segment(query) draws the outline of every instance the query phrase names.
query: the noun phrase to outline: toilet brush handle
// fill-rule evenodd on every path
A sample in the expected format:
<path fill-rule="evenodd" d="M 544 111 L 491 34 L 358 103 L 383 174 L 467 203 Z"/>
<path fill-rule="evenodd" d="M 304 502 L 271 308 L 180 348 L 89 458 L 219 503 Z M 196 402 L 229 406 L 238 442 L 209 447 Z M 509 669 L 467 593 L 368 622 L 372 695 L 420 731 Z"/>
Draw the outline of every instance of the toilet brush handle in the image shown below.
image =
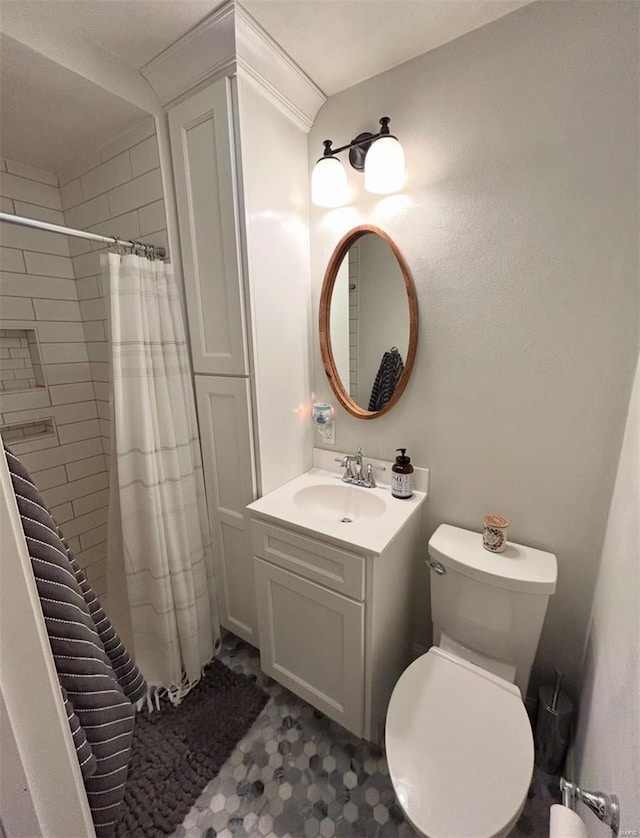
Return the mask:
<path fill-rule="evenodd" d="M 555 671 L 555 679 L 553 693 L 552 695 L 551 708 L 552 711 L 556 711 L 560 693 L 560 689 L 561 683 L 563 676 L 563 672 L 556 668 Z"/>

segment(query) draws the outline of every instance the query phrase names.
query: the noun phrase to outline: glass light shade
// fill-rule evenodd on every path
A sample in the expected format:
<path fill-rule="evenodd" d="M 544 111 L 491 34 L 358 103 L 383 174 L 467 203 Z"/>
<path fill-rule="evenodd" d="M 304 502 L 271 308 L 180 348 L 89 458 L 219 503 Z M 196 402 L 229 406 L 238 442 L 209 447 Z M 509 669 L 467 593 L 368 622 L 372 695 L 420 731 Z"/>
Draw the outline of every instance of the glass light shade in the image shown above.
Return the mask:
<path fill-rule="evenodd" d="M 348 198 L 347 177 L 346 172 L 340 160 L 335 157 L 328 156 L 319 159 L 313 168 L 311 183 L 311 196 L 313 204 L 324 207 L 337 207 L 346 203 Z"/>
<path fill-rule="evenodd" d="M 365 162 L 365 189 L 369 192 L 379 194 L 387 194 L 397 191 L 403 186 L 405 178 L 405 162 L 403 149 L 399 141 L 394 136 L 383 136 L 373 142 L 366 155 Z"/>

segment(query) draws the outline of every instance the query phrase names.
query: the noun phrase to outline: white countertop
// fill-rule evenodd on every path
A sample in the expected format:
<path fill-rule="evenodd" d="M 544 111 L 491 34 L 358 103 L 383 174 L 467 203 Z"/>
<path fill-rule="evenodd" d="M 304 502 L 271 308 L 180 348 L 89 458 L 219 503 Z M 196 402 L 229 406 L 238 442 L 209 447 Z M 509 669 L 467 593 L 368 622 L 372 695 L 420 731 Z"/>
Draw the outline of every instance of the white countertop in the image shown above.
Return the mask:
<path fill-rule="evenodd" d="M 295 497 L 296 493 L 311 486 L 347 486 L 341 482 L 342 471 L 336 463 L 335 470 L 315 467 L 252 503 L 247 506 L 252 517 L 264 519 L 311 534 L 356 551 L 379 555 L 400 531 L 404 525 L 419 509 L 427 497 L 427 491 L 414 491 L 412 498 L 400 499 L 392 497 L 389 485 L 381 481 L 376 473 L 379 486 L 373 489 L 351 486 L 352 490 L 374 496 L 384 503 L 384 510 L 379 517 L 367 517 L 347 523 L 336 520 L 323 520 L 298 504 Z M 314 462 L 329 465 L 329 459 L 326 455 L 330 453 L 330 462 L 342 455 L 337 452 L 325 452 L 319 458 L 314 451 Z M 415 482 L 427 490 L 428 486 L 428 470 L 416 469 L 419 473 Z M 365 456 L 364 463 L 383 464 L 381 460 L 371 460 Z M 390 474 L 391 463 L 387 463 L 385 477 Z"/>

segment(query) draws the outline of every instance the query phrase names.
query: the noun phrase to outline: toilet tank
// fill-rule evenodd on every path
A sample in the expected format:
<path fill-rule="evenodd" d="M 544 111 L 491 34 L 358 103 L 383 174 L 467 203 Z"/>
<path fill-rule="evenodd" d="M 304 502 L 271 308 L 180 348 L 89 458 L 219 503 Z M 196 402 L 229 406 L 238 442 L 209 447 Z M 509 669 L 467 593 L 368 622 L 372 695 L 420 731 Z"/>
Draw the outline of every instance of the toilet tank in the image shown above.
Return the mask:
<path fill-rule="evenodd" d="M 530 668 L 535 656 L 550 595 L 556 590 L 557 560 L 554 554 L 508 542 L 505 552 L 493 553 L 482 548 L 482 534 L 443 524 L 435 532 L 429 542 L 429 564 L 431 568 L 431 604 L 436 644 L 518 684 L 524 696 L 527 687 Z"/>

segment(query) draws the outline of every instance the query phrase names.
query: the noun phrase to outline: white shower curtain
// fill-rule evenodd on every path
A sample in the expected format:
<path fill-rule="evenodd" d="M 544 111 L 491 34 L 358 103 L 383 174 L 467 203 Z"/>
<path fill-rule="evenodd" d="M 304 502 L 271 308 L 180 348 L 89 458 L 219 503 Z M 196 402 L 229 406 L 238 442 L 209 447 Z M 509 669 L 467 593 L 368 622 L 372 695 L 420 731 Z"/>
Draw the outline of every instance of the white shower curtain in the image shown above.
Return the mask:
<path fill-rule="evenodd" d="M 213 571 L 211 539 L 208 522 L 192 381 L 179 295 L 170 265 L 138 256 L 111 253 L 102 260 L 107 272 L 112 365 L 111 484 L 109 515 L 109 562 L 123 562 L 136 662 L 150 685 L 166 688 L 176 704 L 199 679 L 203 667 L 213 658 L 220 636 Z"/>

